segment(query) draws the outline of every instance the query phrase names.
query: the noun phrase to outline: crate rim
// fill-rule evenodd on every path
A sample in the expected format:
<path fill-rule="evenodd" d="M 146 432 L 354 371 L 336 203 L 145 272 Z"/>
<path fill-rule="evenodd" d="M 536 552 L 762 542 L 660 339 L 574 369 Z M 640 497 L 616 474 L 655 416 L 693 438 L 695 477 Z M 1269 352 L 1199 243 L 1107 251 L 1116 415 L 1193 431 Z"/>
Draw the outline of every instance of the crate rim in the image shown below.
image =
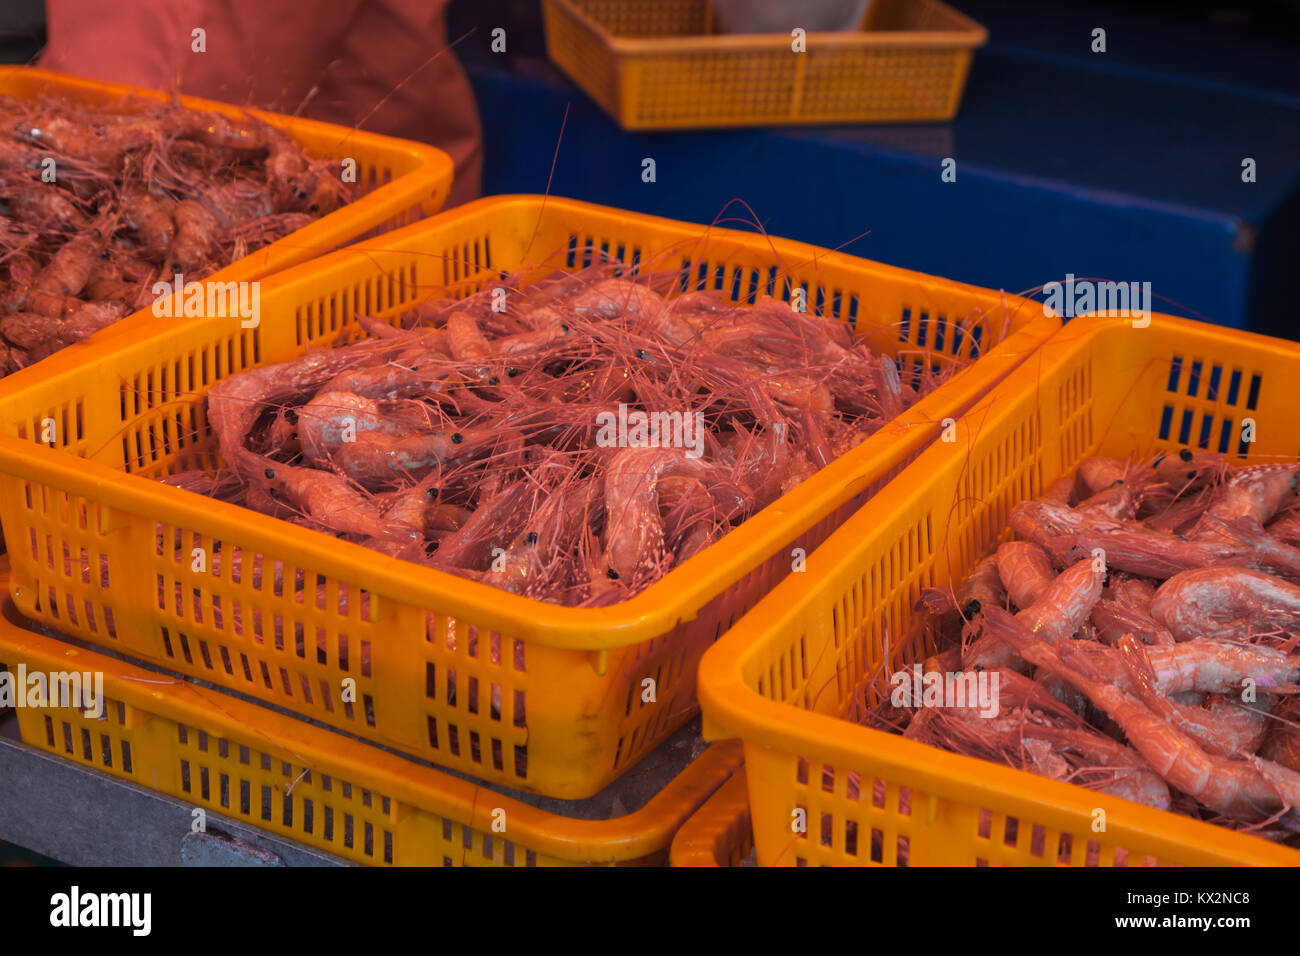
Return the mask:
<path fill-rule="evenodd" d="M 884 773 L 904 774 L 930 793 L 928 812 L 933 820 L 944 797 L 935 797 L 937 790 L 977 805 L 990 791 L 1046 822 L 1090 814 L 1097 806 L 1106 809 L 1108 836 L 1146 838 L 1154 831 L 1210 853 L 1228 830 L 1101 793 L 1068 784 L 930 746 L 831 715 L 772 700 L 756 692 L 742 677 L 743 666 L 763 647 L 769 634 L 803 610 L 816 592 L 814 565 L 820 551 L 852 533 L 868 531 L 871 510 L 902 505 L 911 492 L 902 480 L 909 471 L 921 472 L 932 453 L 927 449 L 899 476 L 837 529 L 824 545 L 808 556 L 808 574 L 787 576 L 703 654 L 699 669 L 698 693 L 704 717 L 705 740 L 744 739 L 744 744 L 801 756 L 815 742 L 817 761 L 848 770 L 867 761 Z M 1090 343 L 1112 329 L 1132 323 L 1128 318 L 1084 316 L 1068 322 L 1025 363 L 1062 364 L 1080 343 Z M 1019 396 L 1037 389 L 1038 377 L 1011 375 L 981 399 L 962 418 L 980 423 L 966 432 L 972 434 L 1011 416 Z M 1291 352 L 1300 363 L 1300 344 L 1159 313 L 1150 318 L 1238 344 L 1245 340 Z M 1260 865 L 1297 865 L 1300 852 L 1254 837 L 1231 849 L 1231 861 Z M 833 561 L 821 571 L 821 578 L 848 573 L 845 563 Z"/>
<path fill-rule="evenodd" d="M 747 830 L 751 829 L 748 799 L 747 781 L 743 766 L 731 775 L 681 826 L 674 837 L 670 851 L 670 867 L 722 867 L 728 864 L 718 856 L 727 849 L 724 843 L 728 826 L 739 826 Z"/>
<path fill-rule="evenodd" d="M 383 594 L 397 578 L 434 606 L 490 624 L 500 632 L 548 646 L 602 654 L 641 642 L 694 617 L 718 592 L 722 582 L 739 580 L 765 561 L 751 544 L 795 535 L 807 509 L 841 495 L 860 447 L 836 459 L 633 598 L 605 607 L 579 608 L 548 604 L 440 570 L 385 556 L 365 547 L 233 505 L 6 434 L 0 436 L 0 448 L 10 454 L 40 457 L 68 490 L 90 497 L 111 480 L 121 501 L 142 510 L 168 501 L 169 513 L 159 520 L 184 520 L 193 528 L 222 539 L 238 524 L 240 538 L 277 551 L 287 544 L 311 557 L 318 572 L 341 577 L 362 577 L 368 589 Z M 806 255 L 802 263 L 851 262 L 857 270 L 883 278 L 907 276 L 994 294 L 998 292 L 779 237 L 626 211 L 590 202 L 538 194 L 509 194 L 481 198 L 412 224 L 277 272 L 262 282 L 262 308 L 301 287 L 311 286 L 320 272 L 336 265 L 365 262 L 374 267 L 372 252 L 407 252 L 424 234 L 444 228 L 449 220 L 512 205 L 538 206 L 539 221 L 547 207 L 571 213 L 615 211 L 628 220 L 682 230 L 704 229 L 694 242 L 735 240 L 742 246 L 777 241 L 791 255 Z M 1056 317 L 1035 314 L 1028 323 L 949 378 L 944 386 L 1001 379 L 1034 353 L 1047 327 L 1058 324 Z M 933 410 L 935 391 L 869 436 L 905 445 L 920 445 L 941 429 Z M 55 353 L 45 371 L 71 374 L 118 344 L 118 334 Z M 0 380 L 0 408 L 19 391 Z M 1019 300 L 1016 311 L 1035 300 L 1002 292 L 1008 302 Z"/>
<path fill-rule="evenodd" d="M 424 811 L 453 818 L 476 829 L 491 832 L 495 808 L 505 809 L 516 837 L 513 841 L 533 850 L 576 862 L 612 862 L 637 859 L 667 849 L 672 836 L 698 805 L 726 782 L 741 765 L 740 747 L 731 741 L 711 745 L 637 811 L 607 820 L 587 820 L 551 813 L 477 783 L 415 762 L 375 746 L 179 678 L 165 692 L 156 690 L 159 673 L 36 633 L 6 595 L 0 614 L 0 650 L 15 652 L 52 670 L 76 660 L 78 669 L 96 669 L 115 682 L 112 697 L 146 712 L 213 734 L 214 712 L 219 712 L 227 733 L 231 728 L 265 738 L 270 745 L 292 751 L 305 768 L 351 780 Z M 3 559 L 2 574 L 8 575 L 8 559 Z M 601 854 L 588 859 L 583 854 Z"/>
<path fill-rule="evenodd" d="M 571 17 L 615 53 L 636 56 L 671 55 L 681 53 L 711 53 L 773 51 L 789 51 L 790 35 L 778 33 L 758 33 L 638 38 L 621 37 L 608 31 L 603 25 L 580 9 L 572 0 L 545 0 L 546 5 L 553 5 Z M 941 0 L 926 0 L 933 6 L 940 7 L 956 19 L 964 21 L 963 28 L 931 31 L 913 30 L 887 31 L 870 31 L 859 28 L 849 31 L 809 31 L 806 36 L 820 47 L 834 49 L 899 47 L 910 48 L 976 48 L 986 45 L 988 38 L 987 29 Z"/>

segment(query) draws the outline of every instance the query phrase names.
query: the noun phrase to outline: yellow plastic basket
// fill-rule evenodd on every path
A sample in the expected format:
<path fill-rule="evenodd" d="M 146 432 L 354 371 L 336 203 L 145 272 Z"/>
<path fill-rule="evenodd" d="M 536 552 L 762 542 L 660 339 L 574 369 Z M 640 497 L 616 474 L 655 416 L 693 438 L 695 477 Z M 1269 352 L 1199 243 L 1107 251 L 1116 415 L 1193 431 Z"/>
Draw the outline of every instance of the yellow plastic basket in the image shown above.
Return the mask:
<path fill-rule="evenodd" d="M 206 278 L 208 282 L 254 281 L 316 257 L 349 242 L 404 226 L 439 210 L 445 202 L 453 180 L 453 164 L 447 153 L 428 145 L 318 122 L 190 97 L 180 97 L 180 105 L 237 119 L 249 114 L 289 133 L 309 154 L 318 159 L 355 159 L 358 198 L 341 208 L 248 255 Z M 0 94 L 25 99 L 54 96 L 85 105 L 125 112 L 133 101 L 159 101 L 169 99 L 163 92 L 117 84 L 99 82 L 29 67 L 0 66 Z M 171 320 L 160 320 L 146 307 L 98 334 L 134 337 L 168 325 Z M 22 370 L 15 375 L 25 381 L 42 378 L 46 366 L 39 362 L 41 371 Z"/>
<path fill-rule="evenodd" d="M 1036 303 L 755 234 L 701 227 L 563 199 L 526 196 L 483 199 L 289 271 L 263 284 L 261 326 L 243 330 L 235 318 L 189 319 L 153 339 L 106 341 L 19 392 L 0 390 L 0 515 L 11 555 L 13 595 L 23 613 L 68 633 L 233 689 L 482 779 L 564 798 L 589 797 L 659 743 L 696 710 L 695 675 L 702 650 L 791 568 L 791 548 L 810 549 L 938 433 L 943 418 L 959 414 L 1049 336 L 1059 324 Z M 163 485 L 152 478 L 213 448 L 202 407 L 207 388 L 245 367 L 297 357 L 312 345 L 332 343 L 359 312 L 391 318 L 431 293 L 464 295 L 558 248 L 565 268 L 580 268 L 604 252 L 623 261 L 687 266 L 703 283 L 743 302 L 768 289 L 807 288 L 807 305 L 851 323 L 882 350 L 917 349 L 934 363 L 968 362 L 979 339 L 982 356 L 877 434 L 629 602 L 600 609 L 560 608 L 405 562 L 272 518 Z M 355 599 L 346 617 L 230 577 L 192 571 L 192 547 L 212 554 L 215 545 L 284 566 L 284 578 L 369 594 L 367 618 Z M 212 621 L 213 601 L 261 613 L 269 634 L 289 635 L 283 642 Z M 345 678 L 356 680 L 355 705 L 338 703 Z M 58 448 L 36 445 L 52 422 Z M 182 536 L 184 555 L 156 545 Z M 166 600 L 178 588 L 202 602 Z M 643 692 L 647 677 L 656 683 L 653 702 Z"/>
<path fill-rule="evenodd" d="M 807 573 L 791 575 L 703 657 L 699 686 L 707 739 L 743 738 L 748 786 L 759 865 L 879 864 L 936 865 L 1151 865 L 1300 864 L 1300 853 L 1260 839 L 866 728 L 842 718 L 858 680 L 886 662 L 887 673 L 924 657 L 915 602 L 920 589 L 959 579 L 1003 537 L 1010 509 L 1093 455 L 1125 456 L 1193 445 L 1225 453 L 1235 462 L 1298 459 L 1300 434 L 1295 418 L 1300 345 L 1156 314 L 1147 328 L 1133 328 L 1131 319 L 1075 319 L 957 423 L 956 443 L 933 445 L 809 557 Z M 1240 445 L 1242 422 L 1256 422 L 1256 443 Z M 1094 831 L 1097 809 L 1104 810 L 1105 831 Z"/>
<path fill-rule="evenodd" d="M 576 819 L 551 812 L 333 732 L 180 679 L 169 682 L 165 676 L 34 632 L 6 596 L 0 614 L 0 670 L 52 673 L 87 672 L 104 674 L 104 718 L 90 717 L 77 705 L 16 709 L 23 743 L 342 858 L 366 865 L 451 866 L 663 865 L 676 829 L 739 767 L 740 747 L 734 743 L 710 746 L 637 811 L 607 820 Z"/>
<path fill-rule="evenodd" d="M 737 772 L 706 801 L 682 826 L 673 840 L 670 852 L 670 865 L 674 867 L 738 867 L 750 854 L 754 847 L 744 772 Z"/>
<path fill-rule="evenodd" d="M 781 34 L 713 35 L 709 0 L 650 2 L 643 0 L 544 0 L 543 10 L 548 52 L 551 59 L 625 129 L 676 129 L 791 124 L 944 121 L 956 115 L 975 48 L 987 42 L 984 28 L 938 0 L 872 0 L 862 29 L 852 32 L 807 34 L 804 52 L 795 52 L 793 36 Z"/>

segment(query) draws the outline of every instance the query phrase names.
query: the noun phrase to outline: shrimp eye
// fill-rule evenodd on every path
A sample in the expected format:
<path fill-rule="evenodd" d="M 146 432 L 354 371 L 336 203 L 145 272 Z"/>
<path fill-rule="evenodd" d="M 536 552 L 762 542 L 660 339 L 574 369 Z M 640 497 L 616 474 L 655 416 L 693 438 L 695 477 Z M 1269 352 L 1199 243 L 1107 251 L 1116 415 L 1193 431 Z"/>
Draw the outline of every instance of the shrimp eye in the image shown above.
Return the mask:
<path fill-rule="evenodd" d="M 968 617 L 980 612 L 982 606 L 980 601 L 977 599 L 972 599 L 965 607 L 964 612 Z"/>
<path fill-rule="evenodd" d="M 304 190 L 299 190 L 296 196 L 300 199 L 304 199 L 308 198 L 308 193 Z"/>
<path fill-rule="evenodd" d="M 1196 477 L 1196 471 L 1189 471 L 1187 474 L 1187 480 L 1194 480 Z"/>
<path fill-rule="evenodd" d="M 530 545 L 536 544 L 539 539 L 538 533 L 534 531 L 535 532 L 529 532 L 526 537 L 526 543 Z"/>
<path fill-rule="evenodd" d="M 427 490 L 425 495 L 428 499 L 432 500 L 436 497 L 437 489 L 432 487 Z"/>
<path fill-rule="evenodd" d="M 107 260 L 110 256 L 110 252 L 108 249 L 104 249 L 101 253 L 101 258 Z"/>
<path fill-rule="evenodd" d="M 616 580 L 620 577 L 618 572 L 612 568 L 608 568 L 607 571 L 607 577 L 612 580 Z"/>
<path fill-rule="evenodd" d="M 511 368 L 507 370 L 507 376 L 512 378 L 517 376 L 519 374 L 519 370 L 515 368 Z"/>
<path fill-rule="evenodd" d="M 114 186 L 118 187 L 122 186 L 123 182 L 121 178 L 115 178 L 113 181 Z"/>
<path fill-rule="evenodd" d="M 637 359 L 644 360 L 648 358 L 648 352 L 644 349 L 636 349 L 635 356 Z"/>
<path fill-rule="evenodd" d="M 288 408 L 284 413 L 286 421 L 294 425 L 298 419 L 298 413 L 296 409 Z"/>
<path fill-rule="evenodd" d="M 567 324 L 560 324 L 561 331 L 567 334 L 571 330 Z"/>
<path fill-rule="evenodd" d="M 1181 534 L 1177 536 L 1177 537 L 1179 541 L 1185 542 L 1188 540 L 1186 536 Z"/>
<path fill-rule="evenodd" d="M 457 432 L 458 433 L 454 433 L 449 437 L 453 444 L 458 444 L 462 443 L 464 439 L 462 434 Z"/>
<path fill-rule="evenodd" d="M 495 375 L 488 378 L 488 384 L 491 386 L 495 386 L 499 384 L 499 378 Z"/>
<path fill-rule="evenodd" d="M 1190 462 L 1194 457 L 1192 452 L 1187 448 L 1180 450 L 1179 455 L 1180 459 L 1185 462 Z"/>
<path fill-rule="evenodd" d="M 275 473 L 272 469 L 268 468 L 264 470 L 264 474 L 267 479 L 272 479 L 275 477 Z"/>

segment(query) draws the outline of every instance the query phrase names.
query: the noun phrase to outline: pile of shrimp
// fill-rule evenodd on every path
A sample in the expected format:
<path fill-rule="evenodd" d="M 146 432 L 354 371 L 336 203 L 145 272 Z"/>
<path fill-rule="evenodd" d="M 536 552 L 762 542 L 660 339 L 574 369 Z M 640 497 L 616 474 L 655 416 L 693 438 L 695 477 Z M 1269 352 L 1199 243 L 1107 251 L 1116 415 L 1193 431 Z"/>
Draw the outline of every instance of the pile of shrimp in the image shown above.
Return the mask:
<path fill-rule="evenodd" d="M 359 316 L 366 337 L 237 374 L 208 391 L 206 413 L 224 467 L 175 473 L 165 481 L 530 598 L 566 606 L 602 606 L 634 596 L 862 440 L 944 379 L 948 371 L 917 366 L 903 380 L 892 359 L 874 352 L 838 320 L 799 311 L 769 296 L 742 306 L 712 292 L 681 292 L 681 274 L 600 263 L 576 274 L 552 273 L 537 283 L 510 277 L 461 301 L 426 301 L 393 324 Z M 679 417 L 684 429 L 618 433 L 612 422 L 641 414 Z"/>
<path fill-rule="evenodd" d="M 283 237 L 348 200 L 349 190 L 331 165 L 309 158 L 289 136 L 250 116 L 238 121 L 169 104 L 123 103 L 121 112 L 87 107 L 51 97 L 31 100 L 0 97 L 0 362 L 0 376 L 21 369 L 151 303 L 156 281 L 198 281 L 258 248 Z"/>
<path fill-rule="evenodd" d="M 1143 461 L 1094 458 L 1010 512 L 1013 535 L 953 587 L 924 589 L 917 605 L 938 652 L 922 664 L 923 672 L 997 672 L 997 712 L 949 699 L 937 706 L 893 707 L 878 675 L 863 681 L 854 705 L 858 720 L 927 743 L 1300 847 L 1300 673 L 1300 502 L 1296 494 L 1300 463 L 1229 467 L 1221 456 L 1187 449 Z"/>

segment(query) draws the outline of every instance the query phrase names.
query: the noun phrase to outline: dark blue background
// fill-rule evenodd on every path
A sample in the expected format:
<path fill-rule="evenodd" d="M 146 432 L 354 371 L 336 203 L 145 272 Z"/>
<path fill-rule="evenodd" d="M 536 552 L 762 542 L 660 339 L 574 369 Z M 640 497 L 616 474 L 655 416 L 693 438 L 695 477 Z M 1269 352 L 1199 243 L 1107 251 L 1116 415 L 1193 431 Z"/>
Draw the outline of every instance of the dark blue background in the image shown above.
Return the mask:
<path fill-rule="evenodd" d="M 451 38 L 473 31 L 456 47 L 476 89 L 485 130 L 485 193 L 544 192 L 565 108 L 569 110 L 551 193 L 692 221 L 711 222 L 734 198 L 746 201 L 769 232 L 980 285 L 1022 292 L 1066 275 L 1151 282 L 1156 309 L 1295 338 L 1300 330 L 1292 304 L 1299 292 L 1297 226 L 1300 221 L 1300 63 L 1294 4 L 1225 10 L 1206 5 L 1034 4 L 1004 0 L 958 0 L 953 4 L 988 28 L 991 42 L 976 53 L 960 113 L 952 124 L 768 129 L 708 132 L 626 134 L 547 60 L 534 3 L 504 0 L 456 0 L 448 17 Z M 508 54 L 490 53 L 491 29 L 507 28 Z M 1242 183 L 1240 162 L 1248 156 L 1258 161 L 1257 183 Z M 1091 30 L 1106 28 L 1108 53 L 1090 53 Z M 940 181 L 940 159 L 957 159 L 957 183 Z M 641 160 L 656 159 L 657 182 L 641 182 Z M 749 216 L 733 205 L 726 215 Z"/>

